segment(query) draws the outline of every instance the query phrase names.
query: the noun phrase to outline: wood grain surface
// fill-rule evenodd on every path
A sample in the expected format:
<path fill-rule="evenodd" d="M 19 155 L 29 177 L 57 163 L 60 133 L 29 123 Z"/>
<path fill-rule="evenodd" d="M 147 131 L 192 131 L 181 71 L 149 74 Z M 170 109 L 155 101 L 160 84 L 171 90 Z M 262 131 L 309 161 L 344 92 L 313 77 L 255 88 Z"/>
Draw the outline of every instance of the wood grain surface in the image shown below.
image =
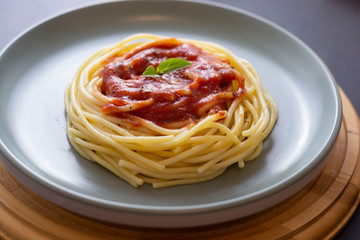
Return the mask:
<path fill-rule="evenodd" d="M 359 156 L 360 139 L 359 130 L 359 119 L 352 105 L 346 95 L 341 91 L 343 110 L 343 118 L 340 132 L 330 156 L 329 161 L 320 175 L 298 193 L 278 205 L 259 213 L 233 221 L 209 226 L 179 229 L 165 229 L 143 228 L 112 224 L 95 220 L 72 213 L 55 205 L 27 189 L 8 173 L 6 169 L 0 164 L 0 239 L 10 240 L 25 239 L 84 239 L 88 240 L 103 239 L 216 239 L 232 240 L 230 239 L 331 239 L 343 228 L 351 217 L 359 202 L 360 173 Z"/>

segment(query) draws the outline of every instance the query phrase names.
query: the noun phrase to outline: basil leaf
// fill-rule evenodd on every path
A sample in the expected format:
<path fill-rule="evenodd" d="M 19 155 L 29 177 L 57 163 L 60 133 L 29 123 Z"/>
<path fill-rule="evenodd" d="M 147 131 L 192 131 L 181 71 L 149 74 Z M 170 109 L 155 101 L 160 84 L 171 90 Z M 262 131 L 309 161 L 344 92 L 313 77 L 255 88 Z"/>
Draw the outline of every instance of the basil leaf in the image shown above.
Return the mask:
<path fill-rule="evenodd" d="M 157 67 L 156 72 L 159 74 L 164 74 L 179 70 L 180 69 L 187 67 L 191 65 L 191 63 L 183 59 L 179 58 L 170 58 L 166 60 L 160 63 L 161 64 Z"/>
<path fill-rule="evenodd" d="M 146 68 L 142 75 L 146 77 L 161 77 L 162 74 L 164 74 L 179 70 L 180 69 L 185 68 L 191 65 L 191 63 L 183 59 L 179 58 L 170 58 L 160 63 L 158 67 L 156 69 L 152 65 Z"/>
<path fill-rule="evenodd" d="M 144 71 L 142 75 L 146 77 L 161 77 L 160 75 L 156 74 L 156 70 L 155 70 L 154 66 L 150 65 L 152 66 L 147 67 L 145 71 Z"/>

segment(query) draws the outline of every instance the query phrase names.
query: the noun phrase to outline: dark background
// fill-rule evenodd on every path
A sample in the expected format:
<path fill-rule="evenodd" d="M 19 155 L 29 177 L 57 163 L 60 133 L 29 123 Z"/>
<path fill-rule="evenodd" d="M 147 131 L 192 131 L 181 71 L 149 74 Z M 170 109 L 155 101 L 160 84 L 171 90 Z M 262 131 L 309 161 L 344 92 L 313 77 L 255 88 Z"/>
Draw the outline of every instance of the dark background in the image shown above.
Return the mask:
<path fill-rule="evenodd" d="M 334 76 L 338 84 L 344 91 L 351 101 L 358 113 L 360 112 L 360 95 L 358 92 L 360 88 L 360 0 L 217 0 L 212 2 L 219 2 L 246 10 L 261 16 L 277 24 L 291 32 L 312 48 L 323 60 Z M 88 3 L 92 3 L 95 1 L 85 0 L 0 0 L 0 50 L 7 45 L 13 38 L 26 29 L 37 22 L 58 12 Z M 335 239 L 356 239 L 360 239 L 360 209 L 358 209 L 351 220 Z"/>

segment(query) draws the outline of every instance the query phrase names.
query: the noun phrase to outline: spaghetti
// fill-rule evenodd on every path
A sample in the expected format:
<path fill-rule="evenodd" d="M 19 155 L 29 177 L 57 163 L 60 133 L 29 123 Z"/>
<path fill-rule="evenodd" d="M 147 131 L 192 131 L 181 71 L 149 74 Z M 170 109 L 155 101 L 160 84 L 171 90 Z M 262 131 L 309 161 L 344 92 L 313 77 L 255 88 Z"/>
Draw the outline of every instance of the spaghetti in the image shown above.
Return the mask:
<path fill-rule="evenodd" d="M 277 119 L 277 108 L 272 98 L 263 87 L 260 78 L 251 64 L 245 60 L 238 58 L 222 47 L 213 43 L 184 39 L 169 38 L 150 34 L 137 34 L 128 37 L 115 45 L 101 49 L 85 61 L 80 67 L 65 91 L 65 104 L 67 115 L 67 133 L 69 141 L 76 151 L 85 158 L 98 163 L 135 187 L 148 183 L 157 188 L 207 181 L 221 175 L 227 168 L 235 163 L 242 168 L 245 162 L 256 158 L 261 152 L 263 140 L 269 135 Z M 170 58 L 181 58 L 190 62 L 191 66 L 156 77 L 141 75 L 148 66 L 158 66 L 163 61 Z"/>

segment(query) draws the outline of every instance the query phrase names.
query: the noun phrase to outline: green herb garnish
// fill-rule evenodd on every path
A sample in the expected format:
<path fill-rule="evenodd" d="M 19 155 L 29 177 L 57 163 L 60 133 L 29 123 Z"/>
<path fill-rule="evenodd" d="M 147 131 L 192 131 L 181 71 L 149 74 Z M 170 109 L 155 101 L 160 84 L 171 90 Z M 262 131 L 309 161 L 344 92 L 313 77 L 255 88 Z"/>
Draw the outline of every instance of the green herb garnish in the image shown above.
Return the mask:
<path fill-rule="evenodd" d="M 161 77 L 161 75 L 179 70 L 180 69 L 185 68 L 191 65 L 191 63 L 183 59 L 179 58 L 170 58 L 160 63 L 159 66 L 155 69 L 152 65 L 148 67 L 147 68 L 143 73 L 142 75 L 146 77 Z"/>

